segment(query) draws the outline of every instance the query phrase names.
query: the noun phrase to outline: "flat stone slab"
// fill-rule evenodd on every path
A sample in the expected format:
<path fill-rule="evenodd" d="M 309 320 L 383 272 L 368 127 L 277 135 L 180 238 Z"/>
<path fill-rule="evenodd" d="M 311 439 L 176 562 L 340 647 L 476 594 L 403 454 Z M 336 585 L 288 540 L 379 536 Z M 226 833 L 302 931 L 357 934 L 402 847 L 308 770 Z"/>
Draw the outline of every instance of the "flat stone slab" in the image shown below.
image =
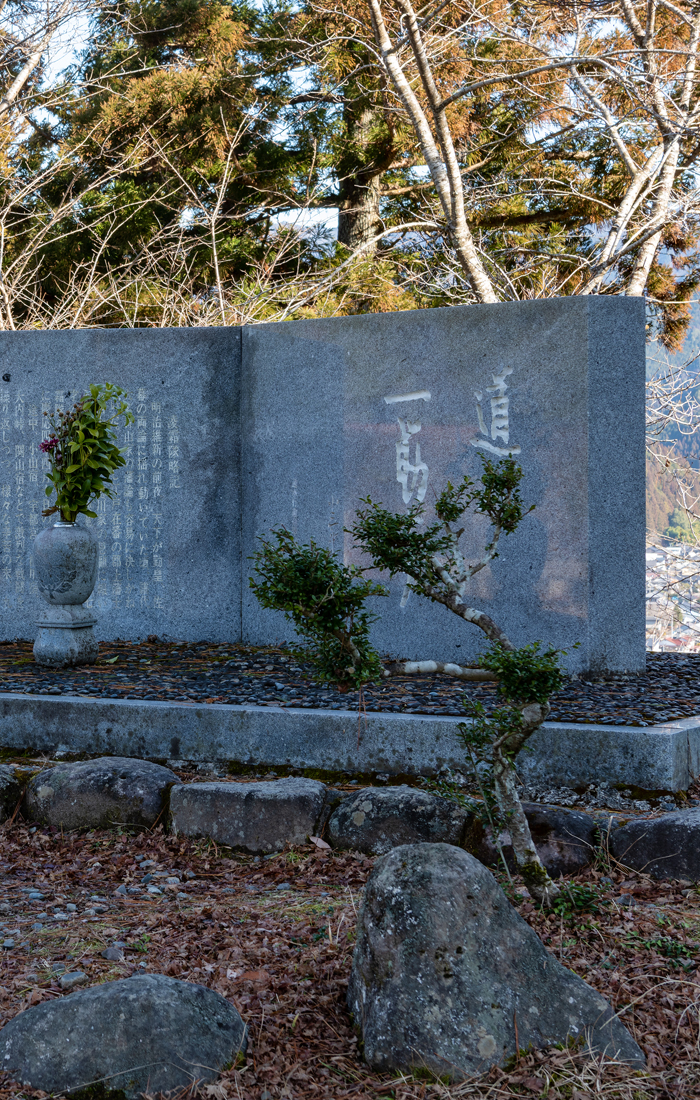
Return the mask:
<path fill-rule="evenodd" d="M 326 786 L 319 781 L 302 778 L 290 778 L 278 780 L 247 783 L 225 783 L 214 782 L 183 784 L 173 790 L 171 797 L 172 831 L 192 837 L 209 837 L 218 842 L 253 853 L 268 853 L 282 850 L 287 844 L 303 844 L 310 835 L 314 836 L 325 806 Z"/>
<path fill-rule="evenodd" d="M 23 1085 L 53 1094 L 70 1091 L 72 1097 L 103 1095 L 99 1087 L 93 1091 L 88 1086 L 100 1082 L 107 1096 L 114 1092 L 130 1100 L 138 1100 L 142 1095 L 189 1088 L 195 1081 L 212 1081 L 246 1049 L 246 1029 L 238 1012 L 223 996 L 203 986 L 156 974 L 136 976 L 74 992 L 69 996 L 30 1008 L 8 1022 L 0 1033 L 0 1064 L 5 1072 Z"/>
<path fill-rule="evenodd" d="M 620 863 L 635 870 L 644 872 L 657 879 L 684 879 L 696 882 L 700 880 L 700 809 L 690 809 L 667 813 L 653 819 L 637 818 L 612 830 L 609 840 L 611 852 Z"/>
<path fill-rule="evenodd" d="M 465 756 L 456 734 L 460 717 L 378 713 L 363 715 L 358 737 L 358 716 L 356 712 L 234 705 L 94 699 L 71 696 L 53 697 L 8 693 L 0 695 L 0 746 L 53 753 L 57 751 L 100 753 L 155 759 L 234 762 L 246 765 L 285 766 L 300 769 L 312 768 L 330 772 L 403 775 L 434 774 L 445 765 L 459 771 Z M 650 791 L 687 789 L 700 772 L 700 716 L 643 728 L 635 727 L 546 723 L 529 742 L 532 751 L 523 754 L 517 765 L 525 783 L 575 787 L 591 783 L 628 784 Z"/>
<path fill-rule="evenodd" d="M 26 818 L 66 829 L 108 827 L 112 824 L 134 824 L 152 827 L 167 809 L 167 791 L 180 780 L 170 769 L 141 759 L 130 759 L 116 756 L 58 765 L 40 773 L 31 780 L 26 791 L 24 808 Z"/>
<path fill-rule="evenodd" d="M 367 788 L 344 799 L 331 815 L 328 824 L 328 839 L 334 848 L 350 849 L 376 855 L 383 854 L 397 846 L 418 842 L 440 842 L 458 845 L 462 843 L 470 816 L 465 810 L 448 800 L 419 789 L 402 785 L 385 788 Z"/>

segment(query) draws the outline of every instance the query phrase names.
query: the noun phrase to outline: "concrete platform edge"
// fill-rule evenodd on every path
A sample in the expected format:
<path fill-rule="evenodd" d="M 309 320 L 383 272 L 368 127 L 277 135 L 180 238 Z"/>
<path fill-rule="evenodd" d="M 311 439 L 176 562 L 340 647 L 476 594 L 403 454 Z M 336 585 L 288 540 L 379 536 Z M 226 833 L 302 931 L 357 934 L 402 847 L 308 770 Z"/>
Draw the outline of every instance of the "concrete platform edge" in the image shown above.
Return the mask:
<path fill-rule="evenodd" d="M 0 693 L 0 746 L 7 749 L 130 756 L 155 760 L 205 761 L 317 770 L 330 773 L 407 775 L 434 774 L 445 765 L 458 771 L 463 766 L 464 754 L 456 736 L 459 717 L 371 713 L 359 720 L 356 712 L 194 703 L 97 699 L 74 696 L 58 697 Z M 548 723 L 535 735 L 520 759 L 520 771 L 525 781 L 575 787 L 590 783 L 629 784 L 645 790 L 683 791 L 700 773 L 700 715 L 649 727 Z"/>

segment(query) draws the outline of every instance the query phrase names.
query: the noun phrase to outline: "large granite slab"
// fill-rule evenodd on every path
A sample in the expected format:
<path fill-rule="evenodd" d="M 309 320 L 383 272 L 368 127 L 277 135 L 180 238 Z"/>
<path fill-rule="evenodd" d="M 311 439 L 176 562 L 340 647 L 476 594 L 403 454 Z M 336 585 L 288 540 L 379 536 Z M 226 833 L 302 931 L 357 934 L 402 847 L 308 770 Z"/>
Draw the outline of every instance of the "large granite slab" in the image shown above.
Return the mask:
<path fill-rule="evenodd" d="M 115 473 L 115 500 L 104 497 L 96 504 L 97 520 L 80 519 L 92 527 L 99 541 L 99 578 L 90 603 L 98 615 L 97 637 L 137 639 L 153 634 L 185 639 L 237 640 L 240 636 L 240 539 L 238 397 L 240 374 L 240 329 L 91 330 L 1 333 L 0 338 L 0 494 L 2 521 L 0 571 L 0 638 L 34 637 L 34 616 L 40 605 L 30 552 L 36 531 L 54 521 L 43 519 L 46 459 L 37 451 L 45 422 L 42 411 L 70 407 L 91 383 L 110 381 L 125 387 L 136 422 L 119 436 L 127 454 L 127 465 Z"/>
<path fill-rule="evenodd" d="M 257 536 L 277 524 L 342 551 L 346 561 L 361 561 L 345 532 L 365 495 L 398 511 L 421 499 L 433 518 L 432 502 L 447 480 L 480 473 L 480 458 L 514 454 L 524 469 L 523 498 L 537 507 L 516 534 L 504 539 L 498 560 L 476 577 L 471 590 L 475 604 L 489 612 L 518 646 L 538 638 L 568 650 L 571 668 L 641 669 L 644 665 L 644 308 L 641 300 L 612 297 L 583 297 L 337 318 L 250 327 L 243 330 L 242 449 L 243 561 L 254 552 Z M 412 659 L 471 660 L 486 644 L 482 633 L 442 608 L 405 592 L 402 578 L 393 580 L 390 598 L 374 601 L 381 618 L 372 631 L 380 651 Z M 280 616 L 262 609 L 243 583 L 243 639 L 257 644 L 290 634 Z M 470 553 L 481 555 L 488 529 L 485 519 L 471 524 L 466 535 Z"/>
<path fill-rule="evenodd" d="M 499 559 L 474 580 L 472 598 L 502 624 L 517 645 L 537 639 L 568 649 L 572 668 L 640 669 L 644 662 L 644 310 L 641 299 L 586 297 L 348 317 L 241 328 L 149 330 L 94 330 L 0 333 L 0 487 L 1 515 L 0 637 L 33 637 L 38 598 L 32 571 L 31 542 L 43 523 L 42 410 L 69 405 L 93 381 L 112 381 L 128 389 L 137 422 L 121 437 L 127 448 L 127 467 L 116 474 L 117 499 L 100 501 L 94 527 L 99 540 L 100 574 L 92 603 L 99 617 L 98 637 L 142 638 L 152 633 L 176 639 L 268 643 L 291 636 L 281 615 L 262 611 L 246 585 L 257 536 L 279 525 L 360 560 L 345 531 L 365 495 L 398 510 L 424 499 L 430 520 L 435 493 L 467 472 L 478 477 L 481 456 L 515 455 L 524 468 L 523 496 L 537 506 L 517 534 L 504 540 Z M 485 645 L 482 634 L 444 610 L 407 593 L 397 577 L 388 599 L 377 600 L 376 645 L 383 652 L 415 659 L 469 660 Z M 481 553 L 488 526 L 481 518 L 467 532 L 470 553 Z"/>
<path fill-rule="evenodd" d="M 256 768 L 281 767 L 326 774 L 415 776 L 433 775 L 445 766 L 458 772 L 464 768 L 464 749 L 458 738 L 459 717 L 375 713 L 360 717 L 356 712 L 269 707 L 95 699 L 0 694 L 0 747 L 54 754 L 60 752 L 137 757 L 165 762 L 190 761 L 240 765 Z M 547 722 L 533 737 L 518 761 L 518 770 L 525 783 L 579 788 L 598 783 L 629 785 L 646 791 L 687 789 L 700 772 L 700 716 L 644 728 Z"/>

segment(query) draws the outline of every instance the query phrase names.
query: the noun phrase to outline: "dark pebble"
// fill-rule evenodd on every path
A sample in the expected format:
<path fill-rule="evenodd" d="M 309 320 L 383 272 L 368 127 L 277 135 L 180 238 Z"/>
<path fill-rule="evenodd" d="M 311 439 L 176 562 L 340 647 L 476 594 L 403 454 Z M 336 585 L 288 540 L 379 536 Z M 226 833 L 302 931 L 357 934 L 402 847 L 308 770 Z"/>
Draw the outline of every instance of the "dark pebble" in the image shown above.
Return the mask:
<path fill-rule="evenodd" d="M 69 694 L 83 697 L 197 703 L 227 703 L 240 706 L 264 706 L 357 711 L 359 698 L 357 692 L 341 693 L 314 685 L 309 672 L 281 649 L 260 650 L 240 645 L 220 646 L 201 643 L 184 652 L 176 646 L 160 643 L 156 653 L 149 644 L 101 643 L 101 659 L 90 673 L 50 671 L 29 661 L 18 670 L 17 662 L 31 657 L 31 643 L 14 642 L 0 648 L 0 688 L 1 692 L 57 696 Z M 550 721 L 642 727 L 700 714 L 700 654 L 648 654 L 645 674 L 594 680 L 574 680 L 553 698 Z M 500 702 L 494 684 L 465 684 L 440 675 L 411 678 L 398 677 L 386 684 L 365 687 L 362 706 L 369 713 L 379 712 L 466 716 L 465 701 L 479 701 L 488 711 Z M 118 658 L 114 664 L 104 665 L 104 659 Z M 146 658 L 151 664 L 137 664 L 138 658 Z"/>

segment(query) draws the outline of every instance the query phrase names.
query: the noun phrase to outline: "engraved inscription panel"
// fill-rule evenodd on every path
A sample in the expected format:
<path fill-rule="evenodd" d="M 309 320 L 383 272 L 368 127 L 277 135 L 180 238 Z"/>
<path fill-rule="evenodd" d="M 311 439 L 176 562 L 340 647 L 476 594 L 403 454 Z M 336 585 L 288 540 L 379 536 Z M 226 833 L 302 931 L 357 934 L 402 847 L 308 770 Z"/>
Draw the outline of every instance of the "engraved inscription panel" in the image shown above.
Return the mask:
<path fill-rule="evenodd" d="M 240 528 L 237 471 L 238 439 L 231 429 L 238 419 L 240 332 L 236 329 L 8 331 L 0 335 L 0 495 L 2 522 L 0 609 L 0 638 L 31 637 L 41 603 L 32 569 L 33 542 L 37 532 L 55 521 L 40 514 L 52 498 L 46 496 L 48 461 L 38 447 L 51 432 L 44 411 L 68 410 L 93 382 L 109 381 L 125 389 L 135 422 L 118 428 L 118 444 L 125 454 L 125 466 L 113 474 L 114 499 L 104 497 L 92 504 L 96 517 L 79 519 L 96 535 L 99 554 L 99 578 L 89 603 L 98 617 L 97 637 L 139 639 L 151 634 L 173 638 L 234 640 L 240 636 Z"/>
<path fill-rule="evenodd" d="M 27 585 L 33 580 L 28 549 L 39 528 L 41 504 L 34 499 L 39 476 L 40 459 L 38 449 L 34 455 L 27 444 L 27 431 L 34 431 L 38 442 L 39 411 L 37 406 L 28 404 L 23 390 L 10 393 L 5 390 L 0 396 L 0 500 L 2 504 L 2 543 L 0 563 L 2 574 L 2 601 L 4 606 L 22 609 L 26 603 Z"/>
<path fill-rule="evenodd" d="M 162 404 L 146 388 L 139 388 L 129 401 L 136 420 L 118 435 L 127 464 L 114 475 L 115 495 L 113 499 L 103 496 L 95 507 L 99 518 L 93 523 L 99 550 L 99 575 L 97 585 L 88 605 L 94 605 L 96 611 L 147 609 L 160 610 L 165 608 L 163 539 L 164 505 L 170 489 L 179 488 L 179 418 L 174 415 L 167 417 L 165 427 Z M 174 458 L 163 458 L 170 451 Z"/>
<path fill-rule="evenodd" d="M 164 514 L 169 496 L 182 488 L 180 466 L 180 416 L 172 412 L 165 416 L 159 394 L 142 387 L 129 397 L 136 422 L 118 433 L 119 444 L 126 457 L 126 465 L 115 473 L 113 481 L 114 499 L 103 496 L 93 506 L 98 518 L 89 522 L 99 542 L 99 578 L 88 604 L 98 612 L 153 608 L 156 612 L 165 608 Z M 39 443 L 51 434 L 44 411 L 67 410 L 74 402 L 76 393 L 68 390 L 44 391 L 40 402 L 32 401 L 21 388 L 10 393 L 5 389 L 0 398 L 0 500 L 2 504 L 2 588 L 0 600 L 1 610 L 22 610 L 28 603 L 35 604 L 36 589 L 31 553 L 34 537 L 49 521 L 40 514 L 50 502 L 46 495 L 48 458 L 39 452 Z"/>

